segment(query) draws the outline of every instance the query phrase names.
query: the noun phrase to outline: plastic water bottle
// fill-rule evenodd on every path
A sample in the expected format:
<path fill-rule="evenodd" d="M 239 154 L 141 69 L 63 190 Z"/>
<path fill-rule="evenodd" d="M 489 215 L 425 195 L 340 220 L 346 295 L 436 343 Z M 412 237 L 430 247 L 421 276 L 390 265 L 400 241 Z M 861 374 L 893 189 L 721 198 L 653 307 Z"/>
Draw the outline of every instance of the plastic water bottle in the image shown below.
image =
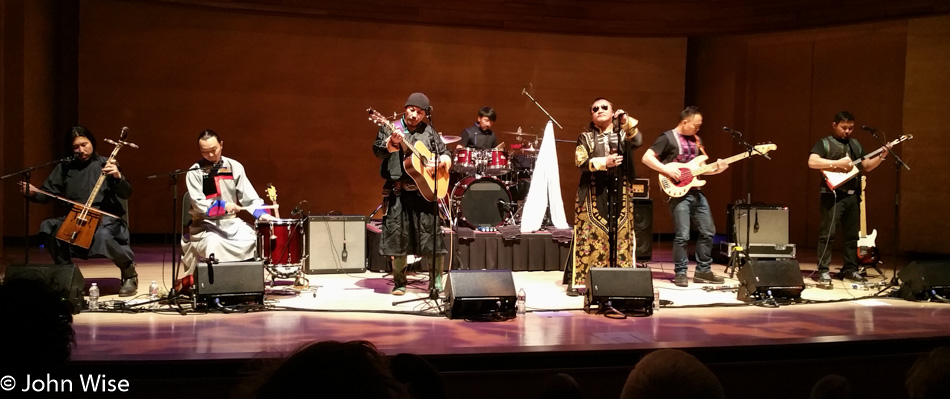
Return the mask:
<path fill-rule="evenodd" d="M 659 289 L 655 287 L 654 288 L 654 298 L 652 306 L 654 312 L 659 310 L 660 305 L 660 296 Z"/>
<path fill-rule="evenodd" d="M 516 307 L 516 313 L 519 315 L 524 315 L 526 312 L 526 292 L 522 287 L 518 292 L 517 296 Z"/>
<path fill-rule="evenodd" d="M 159 288 L 157 282 L 158 281 L 153 280 L 150 285 L 149 288 L 149 299 L 152 300 L 157 300 L 159 297 Z"/>
<path fill-rule="evenodd" d="M 98 299 L 99 301 L 100 292 L 99 288 L 96 283 L 92 283 L 89 289 L 89 296 L 88 309 L 91 311 L 97 311 L 99 308 Z"/>

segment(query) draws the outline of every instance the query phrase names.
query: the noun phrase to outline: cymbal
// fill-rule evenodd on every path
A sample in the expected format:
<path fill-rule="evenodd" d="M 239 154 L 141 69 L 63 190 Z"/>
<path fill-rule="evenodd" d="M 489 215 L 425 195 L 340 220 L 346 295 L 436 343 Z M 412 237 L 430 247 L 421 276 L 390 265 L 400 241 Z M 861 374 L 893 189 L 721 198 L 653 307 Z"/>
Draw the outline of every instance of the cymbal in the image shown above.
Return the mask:
<path fill-rule="evenodd" d="M 442 140 L 445 144 L 449 144 L 457 142 L 461 140 L 460 136 L 444 135 L 440 136 Z"/>

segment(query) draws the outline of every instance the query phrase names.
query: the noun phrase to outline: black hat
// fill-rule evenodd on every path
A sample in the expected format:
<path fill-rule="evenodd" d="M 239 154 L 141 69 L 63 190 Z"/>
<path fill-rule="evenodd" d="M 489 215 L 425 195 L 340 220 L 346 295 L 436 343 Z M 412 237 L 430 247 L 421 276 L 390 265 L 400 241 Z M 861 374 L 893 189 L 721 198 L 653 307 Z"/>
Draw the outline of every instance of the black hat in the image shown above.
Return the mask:
<path fill-rule="evenodd" d="M 429 109 L 430 105 L 429 99 L 425 94 L 418 92 L 411 94 L 408 98 L 406 102 L 405 107 L 411 106 L 415 106 L 422 109 Z"/>

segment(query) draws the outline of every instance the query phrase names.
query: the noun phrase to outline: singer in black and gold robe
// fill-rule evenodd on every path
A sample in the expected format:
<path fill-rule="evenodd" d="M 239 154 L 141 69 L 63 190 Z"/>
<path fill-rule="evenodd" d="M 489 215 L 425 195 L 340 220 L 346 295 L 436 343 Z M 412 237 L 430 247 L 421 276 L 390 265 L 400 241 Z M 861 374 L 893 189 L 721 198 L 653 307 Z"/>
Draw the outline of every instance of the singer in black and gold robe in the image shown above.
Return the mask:
<path fill-rule="evenodd" d="M 575 164 L 582 172 L 575 203 L 575 215 L 573 249 L 569 294 L 577 293 L 574 286 L 585 283 L 587 272 L 592 267 L 610 267 L 610 255 L 609 224 L 612 218 L 616 223 L 616 267 L 635 267 L 635 243 L 632 191 L 633 180 L 636 176 L 633 159 L 633 150 L 643 143 L 637 127 L 638 121 L 620 110 L 614 111 L 612 103 L 600 97 L 592 105 L 590 126 L 578 138 L 575 153 Z M 613 215 L 608 212 L 608 193 L 618 194 L 620 203 Z M 618 134 L 614 132 L 614 123 L 619 123 L 622 131 Z M 611 175 L 619 176 L 619 185 L 615 187 Z"/>

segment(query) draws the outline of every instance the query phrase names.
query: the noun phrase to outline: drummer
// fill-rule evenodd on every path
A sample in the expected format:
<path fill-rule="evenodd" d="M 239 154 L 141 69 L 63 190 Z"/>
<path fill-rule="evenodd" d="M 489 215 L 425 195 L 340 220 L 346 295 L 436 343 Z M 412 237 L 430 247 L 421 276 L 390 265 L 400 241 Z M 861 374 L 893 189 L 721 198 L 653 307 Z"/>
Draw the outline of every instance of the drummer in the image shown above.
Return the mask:
<path fill-rule="evenodd" d="M 461 139 L 458 143 L 457 148 L 473 148 L 485 150 L 494 148 L 498 145 L 496 136 L 491 128 L 496 120 L 496 112 L 492 107 L 484 106 L 478 112 L 478 117 L 474 125 L 464 129 L 461 133 Z"/>
<path fill-rule="evenodd" d="M 202 158 L 192 166 L 186 176 L 186 181 L 188 190 L 185 201 L 190 203 L 194 219 L 189 227 L 189 236 L 182 239 L 182 248 L 184 272 L 183 286 L 190 286 L 192 281 L 191 277 L 200 261 L 213 253 L 217 261 L 243 261 L 254 257 L 257 234 L 253 228 L 235 215 L 240 209 L 245 209 L 257 219 L 266 221 L 275 219 L 267 210 L 259 208 L 265 203 L 258 195 L 249 180 L 241 163 L 233 159 L 222 156 L 223 142 L 218 134 L 210 129 L 199 133 L 198 143 Z"/>

